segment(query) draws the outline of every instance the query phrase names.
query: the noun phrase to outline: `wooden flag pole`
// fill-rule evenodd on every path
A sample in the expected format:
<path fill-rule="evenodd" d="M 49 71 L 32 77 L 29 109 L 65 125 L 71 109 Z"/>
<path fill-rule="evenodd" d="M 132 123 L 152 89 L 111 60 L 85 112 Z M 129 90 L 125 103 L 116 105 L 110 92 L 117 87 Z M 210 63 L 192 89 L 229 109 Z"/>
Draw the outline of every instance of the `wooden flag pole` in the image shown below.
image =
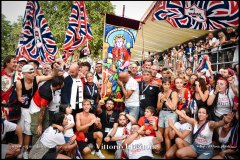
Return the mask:
<path fill-rule="evenodd" d="M 122 17 L 124 17 L 125 11 L 125 5 L 123 5 L 123 10 Z"/>

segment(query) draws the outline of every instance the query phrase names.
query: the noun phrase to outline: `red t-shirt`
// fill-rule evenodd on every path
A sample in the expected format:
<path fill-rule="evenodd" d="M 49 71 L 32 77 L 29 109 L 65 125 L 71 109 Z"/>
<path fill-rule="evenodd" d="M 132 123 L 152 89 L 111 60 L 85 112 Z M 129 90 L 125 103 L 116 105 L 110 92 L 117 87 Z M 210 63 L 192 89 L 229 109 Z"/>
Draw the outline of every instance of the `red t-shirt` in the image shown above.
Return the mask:
<path fill-rule="evenodd" d="M 195 90 L 192 88 L 189 87 L 191 86 L 190 83 L 188 83 L 183 87 L 189 90 L 191 95 L 191 98 L 192 100 Z"/>
<path fill-rule="evenodd" d="M 1 102 L 3 103 L 5 101 L 7 103 L 12 92 L 12 88 L 13 84 L 12 79 L 12 75 L 10 75 L 7 73 L 6 73 L 4 69 L 2 69 L 1 74 L 2 78 L 1 91 L 1 95 L 2 99 Z"/>
<path fill-rule="evenodd" d="M 158 127 L 158 117 L 154 116 L 148 118 L 148 119 L 144 116 L 143 116 L 139 118 L 138 123 L 140 126 L 146 125 L 145 126 L 145 131 L 148 130 L 149 130 L 152 132 L 146 136 L 152 136 L 156 137 L 156 134 L 154 130 L 152 125 L 148 123 L 153 120 L 157 121 L 156 122 L 156 126 Z"/>

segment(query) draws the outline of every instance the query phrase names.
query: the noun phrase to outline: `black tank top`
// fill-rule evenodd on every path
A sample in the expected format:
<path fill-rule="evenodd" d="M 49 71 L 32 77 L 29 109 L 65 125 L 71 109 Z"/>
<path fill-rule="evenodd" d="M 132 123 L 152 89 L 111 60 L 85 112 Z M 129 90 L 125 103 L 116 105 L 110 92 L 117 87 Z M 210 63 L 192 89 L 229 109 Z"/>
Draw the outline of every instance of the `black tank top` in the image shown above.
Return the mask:
<path fill-rule="evenodd" d="M 207 105 L 206 101 L 204 102 L 201 100 L 203 99 L 197 100 L 195 96 L 195 92 L 194 91 L 193 99 L 194 99 L 196 103 L 198 108 L 201 107 L 206 106 Z"/>
<path fill-rule="evenodd" d="M 165 104 L 165 103 L 164 101 L 162 108 L 162 109 L 166 109 L 170 110 Z M 170 99 L 171 101 L 172 99 L 171 95 L 172 97 L 172 90 L 168 98 L 167 99 L 171 98 Z"/>
<path fill-rule="evenodd" d="M 20 106 L 24 108 L 29 108 L 31 100 L 33 96 L 37 90 L 38 89 L 38 85 L 36 80 L 36 76 L 33 81 L 33 87 L 31 89 L 27 90 L 26 89 L 24 81 L 24 79 L 21 79 L 22 89 L 22 96 L 24 99 L 24 103 L 21 103 L 20 101 Z"/>

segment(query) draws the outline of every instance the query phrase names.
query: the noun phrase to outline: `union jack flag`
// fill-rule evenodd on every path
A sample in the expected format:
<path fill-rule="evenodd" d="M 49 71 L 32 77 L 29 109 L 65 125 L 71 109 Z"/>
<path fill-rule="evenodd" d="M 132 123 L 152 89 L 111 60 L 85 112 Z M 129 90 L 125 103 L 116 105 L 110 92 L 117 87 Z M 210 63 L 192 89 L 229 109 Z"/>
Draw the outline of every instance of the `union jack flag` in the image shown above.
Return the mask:
<path fill-rule="evenodd" d="M 28 60 L 36 60 L 42 63 L 50 62 L 51 63 L 55 61 L 55 55 L 57 54 L 58 50 L 52 34 L 45 18 L 44 19 L 44 14 L 40 7 L 38 1 L 28 1 L 26 7 L 24 18 L 22 26 L 22 30 L 20 34 L 19 39 L 18 46 L 16 54 L 17 59 L 21 58 L 22 57 L 26 58 Z"/>
<path fill-rule="evenodd" d="M 153 15 L 152 20 L 165 20 L 169 23 L 176 28 L 191 28 L 199 30 L 210 30 L 219 29 L 232 26 L 239 26 L 238 18 L 239 7 L 238 1 L 159 1 L 157 3 L 157 7 Z"/>
<path fill-rule="evenodd" d="M 86 42 L 91 40 L 92 38 L 92 33 L 90 27 L 89 21 L 85 5 L 83 1 L 74 1 L 73 3 L 71 15 L 70 15 L 64 43 L 63 48 L 63 54 L 62 59 L 66 62 L 69 56 L 71 56 L 75 50 L 84 45 Z"/>

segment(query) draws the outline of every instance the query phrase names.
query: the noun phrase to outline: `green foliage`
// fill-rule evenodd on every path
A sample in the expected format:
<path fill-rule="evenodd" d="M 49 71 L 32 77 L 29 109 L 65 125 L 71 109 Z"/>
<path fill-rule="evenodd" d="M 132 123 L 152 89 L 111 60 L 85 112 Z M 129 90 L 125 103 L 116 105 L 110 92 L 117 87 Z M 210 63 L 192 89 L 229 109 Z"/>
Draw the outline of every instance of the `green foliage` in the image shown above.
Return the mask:
<path fill-rule="evenodd" d="M 1 25 L 1 44 L 2 44 L 1 48 L 2 52 L 2 56 L 3 58 L 8 55 L 10 54 L 14 54 L 12 52 L 13 50 L 11 46 L 12 43 L 11 38 L 12 38 L 11 35 L 11 25 L 10 21 L 6 20 L 6 16 L 2 14 L 1 15 L 2 22 Z"/>
<path fill-rule="evenodd" d="M 54 38 L 61 53 L 67 27 L 68 23 L 68 19 L 70 15 L 72 7 L 72 1 L 39 1 L 42 11 L 43 9 L 44 15 L 52 32 Z M 93 39 L 89 42 L 92 53 L 96 56 L 103 53 L 101 53 L 103 45 L 103 37 L 104 19 L 104 15 L 105 13 L 114 14 L 114 7 L 111 3 L 110 1 L 85 1 L 86 9 L 87 7 L 87 12 L 90 23 L 91 31 L 92 29 Z"/>
<path fill-rule="evenodd" d="M 72 7 L 72 1 L 39 1 L 41 9 L 43 10 L 45 17 L 50 28 L 56 43 L 61 53 L 63 44 L 68 23 L 68 19 L 70 15 Z M 86 6 L 92 32 L 93 38 L 89 43 L 92 53 L 95 57 L 102 54 L 103 40 L 104 16 L 105 13 L 114 14 L 114 7 L 110 1 L 85 1 Z M 1 29 L 2 35 L 2 56 L 3 58 L 7 55 L 16 53 L 17 46 L 20 33 L 22 27 L 23 17 L 18 18 L 17 22 L 11 24 L 10 21 L 7 21 L 5 16 L 1 13 L 2 19 L 2 25 Z"/>

